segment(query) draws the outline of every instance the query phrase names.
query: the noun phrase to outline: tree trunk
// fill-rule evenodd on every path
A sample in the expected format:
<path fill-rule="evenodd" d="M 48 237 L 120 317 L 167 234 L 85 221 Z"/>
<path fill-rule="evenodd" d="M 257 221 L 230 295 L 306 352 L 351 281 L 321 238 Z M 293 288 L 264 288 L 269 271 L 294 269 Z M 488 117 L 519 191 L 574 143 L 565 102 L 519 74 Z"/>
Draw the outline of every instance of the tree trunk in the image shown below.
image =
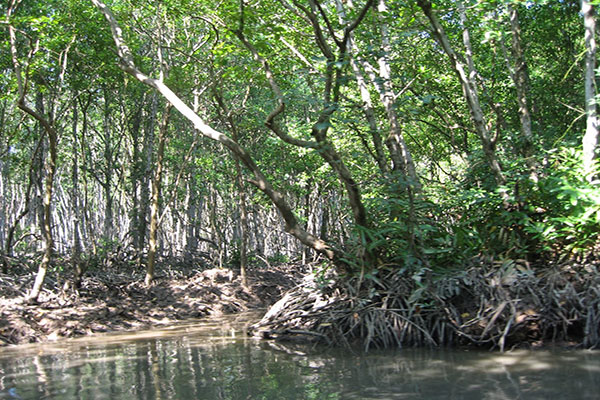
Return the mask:
<path fill-rule="evenodd" d="M 140 149 L 140 141 L 141 123 L 145 96 L 141 96 L 137 103 L 138 107 L 135 112 L 131 122 L 130 133 L 132 144 L 132 171 L 130 176 L 132 208 L 130 213 L 131 219 L 131 228 L 132 242 L 137 254 L 141 254 L 143 247 L 143 242 L 140 238 L 140 220 L 141 216 L 140 203 L 140 183 L 143 179 L 142 162 L 142 152 Z"/>
<path fill-rule="evenodd" d="M 136 227 L 138 240 L 137 247 L 140 260 L 144 249 L 148 232 L 148 216 L 150 208 L 150 199 L 151 195 L 150 191 L 152 171 L 152 155 L 154 151 L 154 133 L 156 121 L 156 117 L 158 113 L 158 96 L 154 92 L 151 97 L 150 115 L 147 115 L 148 121 L 145 127 L 142 155 L 142 174 L 140 178 L 140 200 L 138 212 L 138 224 Z"/>
<path fill-rule="evenodd" d="M 92 255 L 97 255 L 97 250 L 96 239 L 94 233 L 92 217 L 90 215 L 90 211 L 88 187 L 88 174 L 84 173 L 81 177 L 83 191 L 82 196 L 82 204 L 81 215 L 82 219 L 81 223 L 86 240 L 84 242 L 90 243 Z M 92 95 L 90 94 L 84 104 L 83 100 L 80 101 L 82 119 L 82 124 L 80 144 L 79 148 L 83 170 L 85 171 L 89 168 L 88 165 L 86 155 L 86 149 L 88 126 L 88 120 L 87 113 L 92 101 Z"/>
<path fill-rule="evenodd" d="M 381 44 L 382 54 L 378 60 L 379 71 L 376 73 L 374 68 L 364 60 L 353 54 L 356 50 L 352 33 L 348 34 L 347 50 L 350 56 L 350 62 L 363 102 L 363 109 L 369 123 L 379 167 L 385 173 L 388 169 L 384 159 L 380 136 L 372 107 L 371 97 L 365 82 L 361 67 L 365 69 L 370 79 L 371 83 L 378 93 L 387 115 L 389 130 L 389 134 L 385 141 L 392 160 L 392 170 L 400 172 L 410 180 L 412 186 L 419 191 L 421 187 L 412 156 L 402 133 L 402 129 L 396 109 L 396 95 L 393 90 L 391 78 L 391 70 L 389 59 L 391 52 L 391 46 L 389 36 L 389 28 L 383 16 L 388 10 L 385 0 L 379 0 L 377 7 L 379 14 L 379 26 L 381 37 Z M 343 3 L 339 0 L 335 2 L 342 23 L 347 25 L 346 14 Z M 351 2 L 347 2 L 348 7 L 352 7 Z"/>
<path fill-rule="evenodd" d="M 336 150 L 334 144 L 327 138 L 327 133 L 331 124 L 331 117 L 337 108 L 340 84 L 342 77 L 341 73 L 335 75 L 332 66 L 335 60 L 331 48 L 324 52 L 329 60 L 326 76 L 323 107 L 316 122 L 312 125 L 311 134 L 315 140 L 311 141 L 297 139 L 287 134 L 278 124 L 276 118 L 285 111 L 285 103 L 283 95 L 275 79 L 266 59 L 260 55 L 256 49 L 245 37 L 241 31 L 236 31 L 236 35 L 247 49 L 251 52 L 255 60 L 261 64 L 264 70 L 270 86 L 277 100 L 277 106 L 267 117 L 265 125 L 282 140 L 287 143 L 303 148 L 316 150 L 319 156 L 323 158 L 337 174 L 341 184 L 344 186 L 353 215 L 356 224 L 363 227 L 368 227 L 367 216 L 359 186 L 352 176 L 350 171 Z M 347 56 L 345 46 L 340 51 L 339 59 L 343 60 Z M 319 30 L 315 28 L 316 34 L 323 43 L 324 41 Z M 311 19 L 315 25 L 316 17 L 311 14 Z"/>
<path fill-rule="evenodd" d="M 248 232 L 248 221 L 247 214 L 246 195 L 243 180 L 242 171 L 239 160 L 236 159 L 236 181 L 239 193 L 240 225 L 240 247 L 239 251 L 240 263 L 240 274 L 242 285 L 247 286 L 247 254 Z"/>
<path fill-rule="evenodd" d="M 386 162 L 386 158 L 383 147 L 382 140 L 377 121 L 370 92 L 367 86 L 366 80 L 360 67 L 356 50 L 354 39 L 354 35 L 352 33 L 348 35 L 347 51 L 350 58 L 350 64 L 358 87 L 362 102 L 361 106 L 369 127 L 375 153 L 374 157 L 381 172 L 384 176 L 388 173 L 389 169 Z M 341 0 L 336 0 L 336 6 L 341 24 L 347 25 L 347 19 L 344 4 Z M 351 2 L 347 2 L 348 6 L 351 7 Z"/>
<path fill-rule="evenodd" d="M 198 212 L 199 208 L 197 198 L 197 192 L 193 180 L 193 176 L 190 176 L 187 180 L 187 190 L 184 208 L 186 211 L 185 238 L 184 258 L 186 265 L 191 265 L 194 260 L 194 255 L 198 248 L 198 241 L 196 233 L 196 228 Z"/>
<path fill-rule="evenodd" d="M 428 0 L 417 0 L 417 3 L 429 20 L 435 37 L 448 57 L 452 67 L 458 78 L 477 133 L 480 139 L 486 160 L 494 176 L 495 180 L 498 185 L 504 185 L 505 179 L 500 164 L 495 151 L 495 142 L 492 138 L 478 97 L 476 80 L 476 74 L 470 54 L 470 41 L 467 27 L 463 26 L 463 40 L 467 49 L 466 57 L 469 68 L 469 74 L 465 69 L 465 67 L 453 49 L 445 32 L 437 17 L 433 13 L 431 2 Z"/>
<path fill-rule="evenodd" d="M 391 68 L 388 59 L 392 51 L 390 43 L 389 33 L 389 29 L 383 15 L 388 11 L 385 0 L 379 0 L 377 8 L 379 15 L 379 21 L 383 54 L 378 60 L 379 68 L 379 77 L 372 82 L 378 90 L 388 118 L 390 132 L 386 141 L 389 150 L 392 157 L 393 165 L 393 170 L 397 171 L 401 170 L 411 181 L 411 185 L 418 191 L 422 188 L 417 174 L 413 159 L 402 133 L 402 128 L 396 110 L 396 95 L 393 91 L 391 79 Z"/>
<path fill-rule="evenodd" d="M 27 300 L 31 302 L 37 302 L 40 293 L 44 282 L 47 271 L 52 259 L 53 251 L 52 223 L 51 218 L 51 208 L 54 177 L 56 171 L 57 149 L 57 141 L 58 135 L 51 121 L 45 118 L 43 114 L 30 108 L 25 102 L 27 91 L 18 57 L 16 31 L 12 25 L 8 25 L 11 55 L 13 66 L 16 76 L 19 95 L 17 102 L 17 106 L 25 113 L 37 120 L 42 127 L 48 139 L 49 145 L 49 156 L 46 162 L 46 177 L 43 200 L 43 223 L 42 227 L 43 241 L 43 257 L 38 267 L 38 272 L 33 286 L 31 292 L 27 295 Z M 16 4 L 13 3 L 7 10 L 7 20 L 9 20 Z"/>
<path fill-rule="evenodd" d="M 73 213 L 74 217 L 73 222 L 72 262 L 74 274 L 74 287 L 79 287 L 80 281 L 83 275 L 84 271 L 81 259 L 81 238 L 80 234 L 81 216 L 80 201 L 79 186 L 78 145 L 78 114 L 77 101 L 73 100 L 73 115 L 72 128 L 73 140 L 72 177 L 71 203 L 73 208 Z"/>
<path fill-rule="evenodd" d="M 33 117 L 43 126 L 46 135 L 48 139 L 49 149 L 49 155 L 46 161 L 45 166 L 46 174 L 43 197 L 43 219 L 42 223 L 43 249 L 43 256 L 38 268 L 38 270 L 34 284 L 26 299 L 30 302 L 37 302 L 49 267 L 52 260 L 54 245 L 52 230 L 52 201 L 54 177 L 56 171 L 57 149 L 57 141 L 58 135 L 51 122 L 44 118 L 43 115 L 29 108 L 25 103 L 23 98 L 20 98 L 18 105 L 21 110 Z"/>
<path fill-rule="evenodd" d="M 531 180 L 538 181 L 537 170 L 538 166 L 533 156 L 533 152 L 534 139 L 532 131 L 532 127 L 529 103 L 529 78 L 527 66 L 523 49 L 521 43 L 521 31 L 518 12 L 516 6 L 508 5 L 508 9 L 511 27 L 512 39 L 511 51 L 514 64 L 511 75 L 513 81 L 515 85 L 519 110 L 520 124 L 522 139 L 519 147 L 527 165 L 530 171 Z"/>
<path fill-rule="evenodd" d="M 110 104 L 109 99 L 110 95 L 108 89 L 104 87 L 104 117 L 103 121 L 104 143 L 103 155 L 105 164 L 103 172 L 103 178 L 101 183 L 104 193 L 104 217 L 103 232 L 104 246 L 110 246 L 113 238 L 114 227 L 113 214 L 113 202 L 112 185 L 114 161 L 112 145 L 112 122 L 110 118 Z"/>
<path fill-rule="evenodd" d="M 7 222 L 6 218 L 7 214 L 7 203 L 3 202 L 0 202 L 0 243 L 3 246 L 0 246 L 0 263 L 1 267 L 0 269 L 5 275 L 8 271 L 8 255 L 5 251 L 5 247 L 6 234 L 5 236 Z M 8 199 L 8 190 L 6 190 L 7 182 L 7 166 L 4 162 L 0 161 L 0 198 L 4 199 Z M 3 132 L 0 131 L 1 136 Z"/>
<path fill-rule="evenodd" d="M 149 242 L 145 280 L 145 284 L 149 285 L 154 278 L 155 272 L 155 266 L 157 250 L 157 237 L 159 217 L 159 205 L 160 199 L 163 167 L 164 153 L 167 139 L 168 127 L 171 105 L 167 104 L 163 113 L 163 117 L 160 123 L 159 132 L 156 165 L 152 182 L 152 191 L 150 207 L 150 217 Z"/>
<path fill-rule="evenodd" d="M 586 124 L 586 130 L 582 140 L 583 150 L 583 164 L 587 179 L 592 182 L 595 178 L 595 162 L 597 157 L 596 153 L 599 139 L 599 124 L 597 112 L 596 97 L 597 93 L 596 76 L 596 54 L 595 31 L 596 27 L 595 14 L 595 7 L 591 4 L 589 0 L 582 0 L 582 12 L 584 20 L 586 57 L 585 64 L 585 99 L 586 103 L 585 108 L 587 117 Z"/>
<path fill-rule="evenodd" d="M 12 249 L 14 238 L 14 234 L 21 220 L 29 213 L 31 206 L 31 196 L 34 180 L 34 171 L 40 150 L 42 146 L 43 136 L 38 142 L 33 153 L 28 173 L 28 182 L 25 194 L 24 205 L 21 211 L 8 229 L 4 245 L 4 253 L 6 257 L 10 257 L 12 254 Z M 8 269 L 8 260 L 3 258 L 2 268 L 4 273 L 7 273 Z"/>

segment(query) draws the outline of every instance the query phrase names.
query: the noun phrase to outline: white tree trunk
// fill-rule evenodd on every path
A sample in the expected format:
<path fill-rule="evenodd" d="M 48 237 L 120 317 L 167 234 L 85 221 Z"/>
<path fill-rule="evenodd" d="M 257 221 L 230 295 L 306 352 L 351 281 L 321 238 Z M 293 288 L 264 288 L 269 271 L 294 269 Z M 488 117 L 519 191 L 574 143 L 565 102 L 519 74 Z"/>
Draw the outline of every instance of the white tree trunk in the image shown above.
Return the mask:
<path fill-rule="evenodd" d="M 595 18 L 595 10 L 588 0 L 582 0 L 582 12 L 584 20 L 586 57 L 585 68 L 585 95 L 587 120 L 585 133 L 582 141 L 583 149 L 583 163 L 585 172 L 589 181 L 594 180 L 594 167 L 596 156 L 596 149 L 598 145 L 599 133 L 597 110 L 595 97 L 597 92 L 595 77 L 596 61 L 596 54 L 595 31 L 596 27 Z"/>

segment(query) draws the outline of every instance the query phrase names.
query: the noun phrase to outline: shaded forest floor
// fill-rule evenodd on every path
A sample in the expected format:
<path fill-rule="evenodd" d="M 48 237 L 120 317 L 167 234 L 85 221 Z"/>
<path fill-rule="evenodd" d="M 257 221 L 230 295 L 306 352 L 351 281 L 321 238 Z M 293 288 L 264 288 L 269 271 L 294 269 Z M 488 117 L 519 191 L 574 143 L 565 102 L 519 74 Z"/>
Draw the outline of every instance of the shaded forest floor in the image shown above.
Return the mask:
<path fill-rule="evenodd" d="M 13 271 L 10 275 L 0 274 L 0 346 L 6 345 L 57 340 L 61 338 L 88 335 L 93 333 L 144 329 L 153 326 L 171 324 L 178 321 L 268 307 L 282 297 L 283 293 L 297 283 L 301 269 L 298 265 L 273 266 L 269 269 L 252 269 L 248 271 L 247 286 L 242 286 L 240 277 L 226 269 L 212 269 L 201 271 L 175 267 L 165 267 L 151 286 L 147 287 L 143 284 L 144 273 L 139 269 L 132 273 L 130 266 L 116 267 L 107 270 L 88 271 L 82 280 L 79 290 L 62 290 L 67 277 L 59 273 L 52 273 L 48 276 L 38 305 L 27 305 L 24 299 L 33 284 L 35 273 L 29 270 Z"/>

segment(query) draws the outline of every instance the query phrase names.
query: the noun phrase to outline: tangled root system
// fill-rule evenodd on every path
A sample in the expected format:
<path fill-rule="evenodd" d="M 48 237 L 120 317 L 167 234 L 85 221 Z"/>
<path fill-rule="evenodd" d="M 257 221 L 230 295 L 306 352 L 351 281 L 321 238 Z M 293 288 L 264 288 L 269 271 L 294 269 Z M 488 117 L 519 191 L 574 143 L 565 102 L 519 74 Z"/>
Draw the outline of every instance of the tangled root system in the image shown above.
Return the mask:
<path fill-rule="evenodd" d="M 375 275 L 364 272 L 356 277 L 345 279 L 325 274 L 318 278 L 314 275 L 307 276 L 303 283 L 290 291 L 268 311 L 261 321 L 253 326 L 253 331 L 266 337 L 279 338 L 304 337 L 336 345 L 362 345 L 364 349 L 412 346 L 433 346 L 474 345 L 503 350 L 509 347 L 528 345 L 557 344 L 595 349 L 600 343 L 600 279 L 595 265 L 562 265 L 533 270 L 523 261 L 496 262 L 476 260 L 467 268 L 455 272 L 412 274 L 399 270 L 380 271 Z"/>

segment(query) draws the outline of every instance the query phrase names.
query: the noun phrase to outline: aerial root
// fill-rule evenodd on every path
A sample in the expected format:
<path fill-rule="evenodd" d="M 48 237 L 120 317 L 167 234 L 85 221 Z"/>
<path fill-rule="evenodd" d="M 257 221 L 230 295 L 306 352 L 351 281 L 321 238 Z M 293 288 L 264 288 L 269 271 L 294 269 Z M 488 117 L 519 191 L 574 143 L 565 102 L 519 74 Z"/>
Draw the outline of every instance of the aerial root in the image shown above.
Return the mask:
<path fill-rule="evenodd" d="M 267 337 L 283 339 L 302 336 L 310 340 L 318 340 L 329 344 L 347 346 L 359 344 L 365 349 L 416 346 L 476 345 L 503 350 L 515 346 L 553 343 L 590 348 L 600 346 L 600 279 L 594 266 L 581 267 L 576 271 L 565 265 L 546 268 L 541 274 L 516 261 L 505 262 L 499 267 L 493 263 L 479 262 L 466 269 L 433 277 L 427 282 L 416 281 L 412 276 L 390 270 L 376 281 L 355 279 L 333 279 L 344 284 L 320 284 L 308 276 L 303 283 L 290 291 L 270 309 L 263 319 L 252 327 L 253 332 Z"/>

